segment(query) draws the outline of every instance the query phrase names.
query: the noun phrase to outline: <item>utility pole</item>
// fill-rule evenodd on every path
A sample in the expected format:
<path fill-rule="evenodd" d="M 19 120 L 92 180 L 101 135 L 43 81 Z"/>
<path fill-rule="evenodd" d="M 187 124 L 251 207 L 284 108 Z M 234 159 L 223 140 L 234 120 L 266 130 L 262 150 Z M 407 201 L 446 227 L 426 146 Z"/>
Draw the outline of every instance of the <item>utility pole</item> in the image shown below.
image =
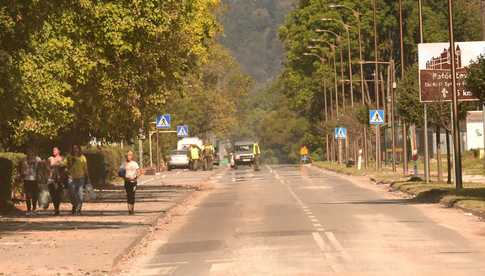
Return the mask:
<path fill-rule="evenodd" d="M 403 13 L 402 0 L 399 0 L 399 6 L 400 28 L 400 48 L 401 70 L 401 80 L 403 80 L 405 76 L 405 68 L 404 47 L 404 39 L 403 30 L 404 26 L 403 17 Z M 407 139 L 407 130 L 406 123 L 404 119 L 402 119 L 402 130 L 403 146 L 402 150 L 403 150 L 402 156 L 403 160 L 403 174 L 406 175 L 408 174 L 408 170 Z"/>
<path fill-rule="evenodd" d="M 424 103 L 424 142 L 425 158 L 424 167 L 425 179 L 426 183 L 430 183 L 429 170 L 429 162 L 428 131 L 428 122 L 427 109 L 427 105 L 428 104 Z M 424 43 L 423 17 L 422 12 L 422 0 L 418 0 L 419 20 L 420 42 L 420 43 Z"/>
<path fill-rule="evenodd" d="M 377 17 L 377 0 L 372 0 L 373 8 L 373 21 L 374 29 L 374 45 L 375 67 L 375 73 L 374 78 L 375 82 L 374 87 L 376 99 L 376 109 L 380 109 L 379 92 L 379 80 L 378 73 L 379 75 L 378 54 L 378 50 Z M 376 125 L 376 168 L 378 171 L 381 167 L 380 136 L 380 129 L 379 125 Z"/>
<path fill-rule="evenodd" d="M 481 0 L 481 17 L 482 35 L 482 40 L 484 40 L 485 42 L 485 0 Z M 485 152 L 485 102 L 483 103 L 482 104 L 482 112 L 483 130 L 483 140 L 484 138 L 483 145 L 483 149 Z M 485 158 L 484 159 L 485 161 Z"/>
<path fill-rule="evenodd" d="M 459 190 L 463 189 L 462 176 L 461 151 L 460 130 L 458 114 L 458 102 L 456 80 L 456 62 L 454 33 L 453 26 L 454 28 L 453 13 L 453 0 L 448 0 L 449 33 L 451 60 L 452 87 L 452 107 L 453 127 L 454 153 L 455 171 L 455 175 L 456 189 Z"/>

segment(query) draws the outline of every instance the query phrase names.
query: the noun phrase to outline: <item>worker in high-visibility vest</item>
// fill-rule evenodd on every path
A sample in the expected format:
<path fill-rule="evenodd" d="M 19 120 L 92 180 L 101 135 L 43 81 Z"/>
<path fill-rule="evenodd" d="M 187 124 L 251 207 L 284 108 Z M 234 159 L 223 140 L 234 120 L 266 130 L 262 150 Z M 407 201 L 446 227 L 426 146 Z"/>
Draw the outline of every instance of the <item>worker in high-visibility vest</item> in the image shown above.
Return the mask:
<path fill-rule="evenodd" d="M 203 165 L 204 170 L 211 170 L 213 169 L 214 155 L 215 150 L 212 144 L 207 143 L 203 145 L 202 153 L 202 157 Z"/>
<path fill-rule="evenodd" d="M 194 171 L 198 170 L 198 165 L 200 157 L 200 148 L 195 145 L 191 145 L 188 152 L 189 158 L 189 169 L 194 170 Z"/>
<path fill-rule="evenodd" d="M 253 165 L 255 171 L 259 171 L 260 169 L 260 162 L 261 150 L 258 143 L 254 143 L 253 146 L 253 154 L 254 158 Z"/>

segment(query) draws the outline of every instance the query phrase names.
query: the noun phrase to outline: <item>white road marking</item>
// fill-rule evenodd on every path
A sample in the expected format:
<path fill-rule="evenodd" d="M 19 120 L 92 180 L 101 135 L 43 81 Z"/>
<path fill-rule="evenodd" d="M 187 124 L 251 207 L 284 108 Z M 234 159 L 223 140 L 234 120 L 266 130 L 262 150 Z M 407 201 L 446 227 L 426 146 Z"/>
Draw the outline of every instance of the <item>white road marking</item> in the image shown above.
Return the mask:
<path fill-rule="evenodd" d="M 147 264 L 147 266 L 152 267 L 160 267 L 171 266 L 175 266 L 187 264 L 190 263 L 187 261 L 182 261 L 178 262 L 165 262 L 157 263 Z"/>
<path fill-rule="evenodd" d="M 235 264 L 231 263 L 214 263 L 216 264 L 212 264 L 209 271 L 211 272 L 209 273 L 215 273 L 228 272 L 228 270 Z"/>
<path fill-rule="evenodd" d="M 275 178 L 279 180 L 283 184 L 285 184 L 291 195 L 298 204 L 304 211 L 308 215 L 314 226 L 318 232 L 313 232 L 312 235 L 315 241 L 327 260 L 328 260 L 329 266 L 336 272 L 340 272 L 344 271 L 343 267 L 338 263 L 337 257 L 327 253 L 334 247 L 337 252 L 347 261 L 351 260 L 350 256 L 343 247 L 332 232 L 325 232 L 324 228 L 315 217 L 311 213 L 298 196 L 294 191 L 291 186 L 282 179 L 280 177 L 276 171 L 274 171 Z M 331 245 L 327 246 L 319 232 L 325 233 L 325 235 L 330 242 Z"/>
<path fill-rule="evenodd" d="M 208 259 L 204 261 L 207 263 L 226 263 L 235 262 L 238 260 L 236 259 L 229 259 L 225 258 L 227 259 Z"/>
<path fill-rule="evenodd" d="M 343 270 L 340 265 L 339 265 L 331 259 L 336 259 L 329 253 L 330 249 L 331 248 L 328 248 L 319 232 L 313 232 L 312 235 L 314 240 L 321 251 L 325 257 L 325 258 L 328 262 L 329 267 L 335 272 L 342 272 Z"/>
<path fill-rule="evenodd" d="M 332 232 L 325 232 L 325 234 L 328 239 L 332 244 L 342 255 L 347 261 L 350 261 L 351 258 L 343 247 Z"/>

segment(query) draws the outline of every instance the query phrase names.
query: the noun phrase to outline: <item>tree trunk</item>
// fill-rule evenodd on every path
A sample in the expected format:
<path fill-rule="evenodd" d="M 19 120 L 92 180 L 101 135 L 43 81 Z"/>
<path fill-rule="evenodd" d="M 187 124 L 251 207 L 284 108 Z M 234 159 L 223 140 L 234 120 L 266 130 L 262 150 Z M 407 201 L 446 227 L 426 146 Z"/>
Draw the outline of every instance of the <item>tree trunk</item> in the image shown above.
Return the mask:
<path fill-rule="evenodd" d="M 440 126 L 436 126 L 436 144 L 437 164 L 438 182 L 440 182 L 441 183 L 443 179 L 442 167 L 441 156 L 441 130 Z"/>
<path fill-rule="evenodd" d="M 446 130 L 446 142 L 447 160 L 447 183 L 450 184 L 452 183 L 451 179 L 452 175 L 451 156 L 450 147 L 450 132 L 447 128 Z"/>

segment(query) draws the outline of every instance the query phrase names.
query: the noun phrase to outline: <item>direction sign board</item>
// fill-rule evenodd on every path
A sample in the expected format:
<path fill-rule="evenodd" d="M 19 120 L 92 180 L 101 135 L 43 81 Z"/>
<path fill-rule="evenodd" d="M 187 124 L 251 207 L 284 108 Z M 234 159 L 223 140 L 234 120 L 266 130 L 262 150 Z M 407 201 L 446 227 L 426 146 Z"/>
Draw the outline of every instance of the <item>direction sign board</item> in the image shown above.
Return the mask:
<path fill-rule="evenodd" d="M 369 123 L 372 125 L 381 125 L 385 123 L 385 115 L 384 110 L 369 110 Z"/>
<path fill-rule="evenodd" d="M 177 136 L 180 137 L 187 137 L 189 136 L 189 132 L 188 127 L 187 125 L 180 125 L 178 126 L 177 127 Z"/>
<path fill-rule="evenodd" d="M 347 137 L 347 129 L 342 127 L 339 127 L 335 128 L 335 138 L 338 139 L 346 139 Z"/>
<path fill-rule="evenodd" d="M 165 115 L 161 115 L 157 116 L 156 125 L 157 128 L 160 129 L 170 129 L 171 127 L 171 115 L 169 114 L 163 114 Z"/>
<path fill-rule="evenodd" d="M 419 59 L 419 74 L 420 96 L 421 102 L 451 102 L 452 96 L 451 52 L 449 43 L 423 43 L 418 45 Z M 468 68 L 473 60 L 476 60 L 485 50 L 485 41 L 477 41 L 475 42 L 459 42 L 455 43 L 456 75 L 456 79 L 457 97 L 459 101 L 475 101 L 479 98 L 464 86 L 468 73 Z"/>

